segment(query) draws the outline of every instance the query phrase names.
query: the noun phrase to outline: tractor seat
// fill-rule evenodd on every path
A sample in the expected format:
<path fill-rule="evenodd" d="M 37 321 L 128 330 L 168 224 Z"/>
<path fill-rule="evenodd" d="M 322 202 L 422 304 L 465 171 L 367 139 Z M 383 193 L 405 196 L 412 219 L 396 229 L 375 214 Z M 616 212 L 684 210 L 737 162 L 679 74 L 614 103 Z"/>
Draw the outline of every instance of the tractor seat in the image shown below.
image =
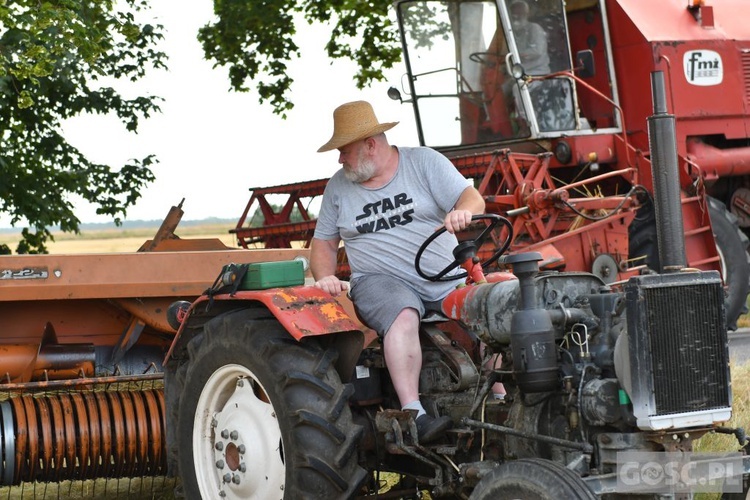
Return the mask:
<path fill-rule="evenodd" d="M 449 321 L 450 319 L 441 313 L 433 310 L 434 311 L 427 311 L 420 321 L 423 323 L 437 323 Z"/>

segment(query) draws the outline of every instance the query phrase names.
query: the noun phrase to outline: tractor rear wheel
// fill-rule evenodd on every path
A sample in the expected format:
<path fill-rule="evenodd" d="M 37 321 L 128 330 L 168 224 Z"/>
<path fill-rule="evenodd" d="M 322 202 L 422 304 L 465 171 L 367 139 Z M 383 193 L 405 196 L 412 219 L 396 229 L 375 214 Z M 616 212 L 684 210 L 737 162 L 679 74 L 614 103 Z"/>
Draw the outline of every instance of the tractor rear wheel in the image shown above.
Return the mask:
<path fill-rule="evenodd" d="M 273 499 L 322 498 L 351 498 L 367 474 L 357 463 L 357 446 L 363 428 L 353 424 L 348 402 L 352 387 L 343 384 L 333 366 L 338 353 L 323 348 L 315 342 L 297 342 L 273 319 L 259 319 L 251 310 L 239 310 L 213 318 L 188 346 L 189 361 L 178 370 L 176 377 L 181 389 L 179 400 L 177 429 L 178 461 L 183 490 L 186 498 Z"/>
<path fill-rule="evenodd" d="M 577 474 L 558 463 L 543 459 L 521 459 L 504 463 L 492 471 L 481 480 L 470 496 L 470 500 L 504 500 L 519 499 L 552 500 L 564 499 L 569 500 L 595 500 L 596 497 Z"/>

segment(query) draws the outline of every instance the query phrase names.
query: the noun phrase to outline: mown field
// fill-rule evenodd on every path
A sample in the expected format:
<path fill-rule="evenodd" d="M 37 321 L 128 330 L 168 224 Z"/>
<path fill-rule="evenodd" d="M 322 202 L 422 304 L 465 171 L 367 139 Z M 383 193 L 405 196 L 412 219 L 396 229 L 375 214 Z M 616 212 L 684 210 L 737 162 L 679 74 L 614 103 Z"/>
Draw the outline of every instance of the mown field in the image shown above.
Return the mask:
<path fill-rule="evenodd" d="M 78 234 L 53 232 L 54 240 L 48 244 L 49 252 L 57 254 L 74 253 L 74 254 L 93 253 L 134 252 L 146 241 L 153 238 L 159 226 L 145 228 L 133 229 L 105 229 L 89 231 L 85 230 Z M 180 238 L 218 238 L 225 244 L 232 247 L 236 247 L 236 238 L 229 233 L 230 225 L 224 224 L 202 224 L 179 227 L 175 231 Z M 0 244 L 7 244 L 13 251 L 16 247 L 20 232 L 18 233 L 0 233 Z"/>

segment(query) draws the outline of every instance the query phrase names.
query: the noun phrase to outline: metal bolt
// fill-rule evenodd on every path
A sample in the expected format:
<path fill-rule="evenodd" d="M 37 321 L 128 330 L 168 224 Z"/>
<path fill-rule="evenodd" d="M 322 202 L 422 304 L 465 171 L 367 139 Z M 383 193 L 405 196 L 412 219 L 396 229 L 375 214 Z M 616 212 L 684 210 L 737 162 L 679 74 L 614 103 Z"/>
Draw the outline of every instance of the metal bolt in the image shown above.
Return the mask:
<path fill-rule="evenodd" d="M 686 439 L 688 439 L 690 435 L 688 434 L 690 433 L 685 432 L 687 433 L 684 433 L 683 437 Z"/>
<path fill-rule="evenodd" d="M 244 385 L 244 381 L 243 379 L 239 379 L 237 382 L 237 387 L 243 387 Z"/>
<path fill-rule="evenodd" d="M 241 479 L 239 475 L 235 474 L 233 474 L 232 478 L 232 482 L 235 484 L 240 484 Z"/>
<path fill-rule="evenodd" d="M 215 449 L 219 451 L 222 451 L 224 446 L 223 447 L 223 442 L 217 442 L 215 445 Z"/>
<path fill-rule="evenodd" d="M 230 433 L 230 438 L 233 440 L 237 440 L 239 436 L 238 431 L 235 430 Z"/>
<path fill-rule="evenodd" d="M 240 454 L 244 454 L 246 452 L 246 448 L 244 444 L 240 444 L 238 447 L 238 450 Z"/>
<path fill-rule="evenodd" d="M 217 468 L 222 469 L 224 468 L 225 464 L 226 463 L 222 460 L 217 460 L 215 464 Z"/>
<path fill-rule="evenodd" d="M 240 473 L 241 472 L 246 472 L 247 468 L 246 464 L 245 463 L 241 463 L 239 466 Z"/>
<path fill-rule="evenodd" d="M 221 431 L 221 437 L 225 439 L 228 439 L 229 437 L 229 431 L 226 429 L 225 429 Z"/>
<path fill-rule="evenodd" d="M 213 428 L 217 427 L 218 423 L 218 421 L 214 418 L 212 418 L 211 423 L 211 427 Z"/>
<path fill-rule="evenodd" d="M 222 497 L 226 497 L 226 492 L 222 490 L 219 492 L 219 496 Z"/>
<path fill-rule="evenodd" d="M 231 481 L 232 477 L 233 476 L 229 473 L 227 473 L 223 476 L 223 480 L 225 483 L 229 483 Z"/>
<path fill-rule="evenodd" d="M 677 434 L 673 434 L 672 439 L 674 440 L 678 440 L 679 438 Z"/>

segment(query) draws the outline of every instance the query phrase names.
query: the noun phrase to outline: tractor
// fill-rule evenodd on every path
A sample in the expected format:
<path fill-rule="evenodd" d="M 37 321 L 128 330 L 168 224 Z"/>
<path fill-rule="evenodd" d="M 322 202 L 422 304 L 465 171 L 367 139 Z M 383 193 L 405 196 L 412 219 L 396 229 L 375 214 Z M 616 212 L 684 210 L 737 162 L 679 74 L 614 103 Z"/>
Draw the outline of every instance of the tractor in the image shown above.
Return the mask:
<path fill-rule="evenodd" d="M 461 266 L 463 282 L 444 299 L 440 317 L 423 319 L 419 332 L 424 355 L 419 390 L 427 412 L 450 416 L 454 425 L 440 441 L 420 443 L 413 413 L 401 410 L 384 362 L 383 347 L 353 315 L 349 305 L 306 283 L 302 260 L 224 265 L 212 286 L 194 302 L 176 301 L 167 315 L 178 332 L 165 359 L 166 440 L 168 469 L 179 477 L 185 498 L 415 498 L 418 491 L 428 490 L 433 498 L 512 498 L 583 499 L 665 493 L 646 480 L 623 471 L 625 456 L 691 456 L 694 442 L 711 431 L 734 434 L 739 444 L 729 452 L 721 472 L 702 473 L 708 462 L 689 462 L 698 475 L 667 487 L 666 494 L 691 494 L 701 480 L 728 493 L 747 494 L 750 443 L 741 428 L 726 428 L 732 409 L 725 294 L 721 274 L 688 267 L 680 213 L 679 181 L 673 116 L 666 113 L 663 73 L 653 73 L 654 114 L 649 120 L 654 170 L 666 174 L 655 176 L 654 200 L 659 256 L 667 272 L 638 274 L 621 281 L 607 281 L 594 273 L 541 270 L 544 256 L 536 251 L 507 253 L 514 240 L 514 223 L 496 213 L 473 217 L 478 228 L 465 234 L 445 269 Z M 419 258 L 441 231 L 427 237 L 415 259 L 416 269 L 428 280 L 446 279 L 444 271 L 431 276 L 422 272 Z M 394 473 L 400 480 L 386 493 L 379 492 L 383 472 Z M 502 402 L 489 397 L 494 383 L 505 383 L 509 395 Z M 502 354 L 502 364 L 486 369 L 488 356 Z M 484 257 L 488 243 L 494 250 Z"/>

